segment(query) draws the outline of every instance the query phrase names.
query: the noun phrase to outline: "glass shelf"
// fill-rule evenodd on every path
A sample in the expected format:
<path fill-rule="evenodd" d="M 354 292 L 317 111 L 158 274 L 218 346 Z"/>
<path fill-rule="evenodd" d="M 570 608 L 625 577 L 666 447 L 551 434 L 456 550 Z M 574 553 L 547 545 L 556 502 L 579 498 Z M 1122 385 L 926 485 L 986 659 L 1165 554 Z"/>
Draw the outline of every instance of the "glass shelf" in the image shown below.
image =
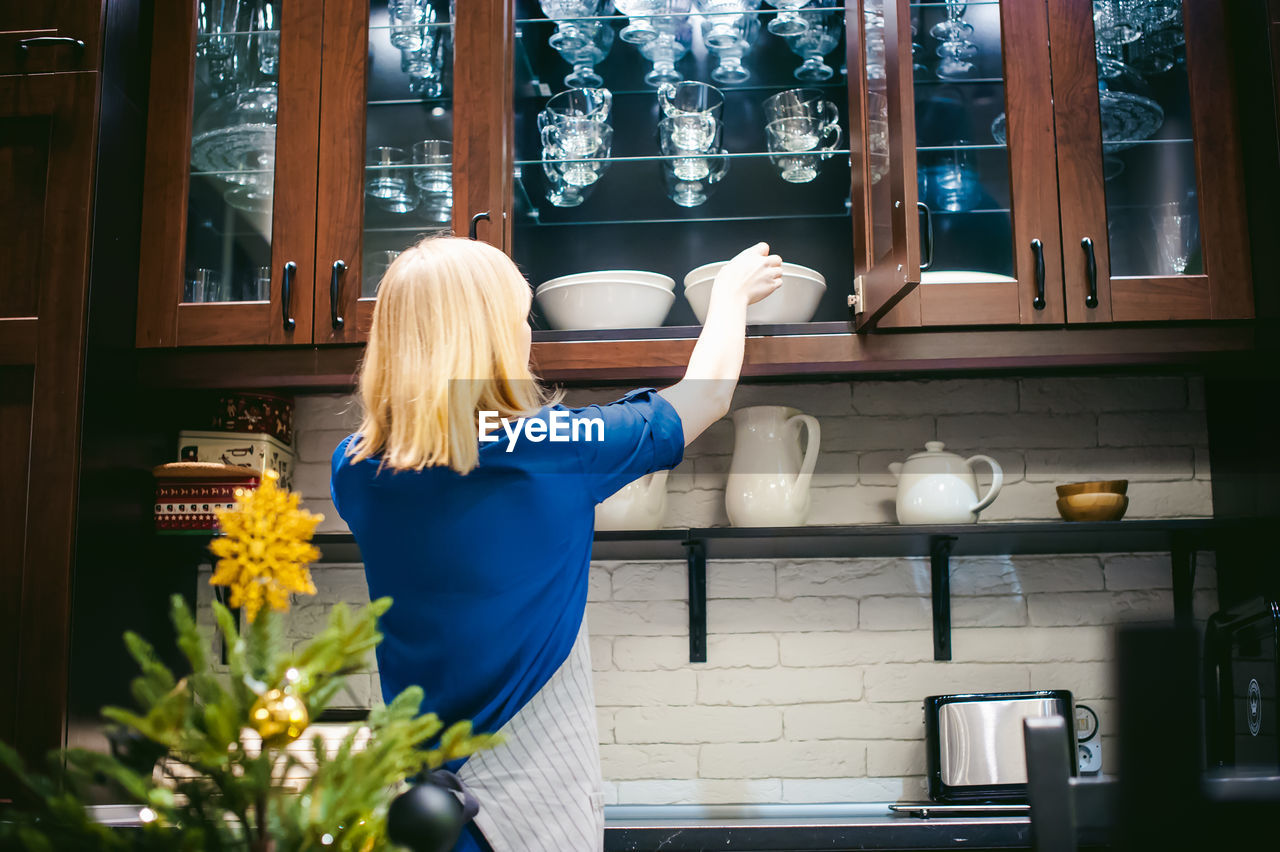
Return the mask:
<path fill-rule="evenodd" d="M 516 26 L 554 24 L 559 21 L 568 22 L 597 21 L 609 21 L 625 25 L 628 20 L 649 20 L 673 17 L 669 14 L 635 15 L 630 16 L 619 14 L 571 17 L 551 19 L 544 16 L 534 17 L 517 17 L 515 21 Z M 777 10 L 762 6 L 756 13 L 760 19 L 762 26 L 778 14 Z M 735 16 L 739 13 L 723 13 L 706 15 L 696 12 L 690 12 L 687 17 L 695 19 L 702 17 L 711 18 Z M 843 5 L 822 8 L 824 12 L 844 12 L 850 7 Z M 980 5 L 975 2 L 969 5 Z"/>

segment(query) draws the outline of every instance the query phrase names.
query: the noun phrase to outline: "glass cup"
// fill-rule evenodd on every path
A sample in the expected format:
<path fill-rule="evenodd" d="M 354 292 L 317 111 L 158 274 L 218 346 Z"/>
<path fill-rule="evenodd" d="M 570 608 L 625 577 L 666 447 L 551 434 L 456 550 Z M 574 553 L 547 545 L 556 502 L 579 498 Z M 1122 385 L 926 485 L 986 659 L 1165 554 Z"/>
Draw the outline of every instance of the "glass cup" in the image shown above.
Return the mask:
<path fill-rule="evenodd" d="M 452 188 L 451 169 L 451 140 L 428 139 L 417 142 L 412 146 L 413 178 L 414 184 L 425 193 L 450 193 Z"/>
<path fill-rule="evenodd" d="M 633 44 L 643 44 L 659 36 L 648 17 L 664 13 L 667 4 L 666 0 L 614 0 L 614 5 L 618 13 L 629 17 L 628 23 L 619 34 L 623 41 Z"/>
<path fill-rule="evenodd" d="M 769 4 L 780 11 L 768 25 L 767 29 L 772 33 L 779 36 L 790 36 L 797 35 L 805 31 L 809 25 L 796 11 L 808 5 L 811 0 L 768 0 Z"/>
<path fill-rule="evenodd" d="M 716 46 L 707 42 L 716 36 L 713 30 L 715 18 L 704 18 L 702 28 L 703 41 L 708 44 L 709 49 L 717 55 L 718 65 L 711 73 L 711 77 L 719 83 L 731 85 L 745 83 L 751 76 L 750 72 L 743 64 L 743 58 L 757 40 L 760 28 L 758 16 L 754 10 L 758 2 L 751 7 L 751 11 L 737 16 L 735 22 L 728 28 L 734 37 L 729 43 Z"/>
<path fill-rule="evenodd" d="M 671 116 L 660 121 L 658 126 L 660 145 L 663 154 L 679 158 L 670 161 L 675 176 L 681 180 L 691 181 L 706 179 L 711 173 L 711 167 L 706 155 L 714 151 L 718 124 L 708 113 L 696 113 Z"/>
<path fill-rule="evenodd" d="M 836 147 L 840 137 L 840 127 L 822 123 L 821 119 L 806 117 L 781 118 L 766 125 L 766 135 L 770 159 L 784 180 L 793 183 L 803 183 L 813 181 L 817 176 L 821 160 L 827 158 Z"/>
<path fill-rule="evenodd" d="M 662 114 L 667 117 L 686 115 L 706 115 L 718 123 L 722 117 L 724 101 L 723 92 L 715 87 L 701 82 L 688 81 L 679 83 L 665 84 L 659 87 L 657 95 Z"/>
<path fill-rule="evenodd" d="M 542 132 L 544 160 L 553 162 L 566 183 L 573 186 L 588 186 L 596 182 L 607 168 L 607 159 L 610 154 L 613 131 L 611 127 L 587 118 L 575 118 L 545 127 Z"/>
<path fill-rule="evenodd" d="M 570 184 L 565 180 L 561 164 L 552 162 L 543 162 L 543 168 L 548 186 L 546 193 L 547 200 L 554 206 L 564 208 L 569 208 L 581 205 L 586 199 L 594 187 L 594 183 L 586 186 L 578 186 Z"/>
<path fill-rule="evenodd" d="M 704 44 L 713 51 L 733 47 L 738 44 L 742 37 L 742 29 L 747 18 L 755 18 L 754 12 L 759 9 L 761 0 L 695 0 L 695 7 L 702 17 L 702 36 Z"/>
<path fill-rule="evenodd" d="M 675 161 L 667 161 L 662 164 L 664 180 L 669 198 L 677 205 L 688 208 L 699 206 L 707 201 L 714 186 L 727 174 L 729 161 L 725 151 L 722 149 L 714 153 L 721 155 L 703 159 L 708 168 L 707 174 L 702 178 L 694 180 L 683 179 L 678 174 Z"/>
<path fill-rule="evenodd" d="M 254 290 L 250 300 L 263 301 L 269 301 L 271 297 L 271 266 L 261 266 L 256 268 L 253 284 Z"/>
<path fill-rule="evenodd" d="M 607 88 L 578 88 L 560 93 L 550 98 L 543 110 L 538 114 L 537 125 L 540 132 L 547 126 L 554 124 L 564 119 L 586 117 L 602 123 L 608 123 L 612 101 L 612 94 Z"/>
<path fill-rule="evenodd" d="M 417 195 L 409 191 L 408 168 L 408 157 L 403 148 L 380 146 L 370 148 L 367 163 L 366 193 L 380 207 L 390 212 L 399 214 L 409 212 L 416 208 L 418 202 Z"/>
<path fill-rule="evenodd" d="M 806 82 L 822 82 L 832 78 L 836 72 L 825 63 L 825 56 L 838 46 L 843 27 L 840 13 L 832 10 L 836 0 L 816 0 L 814 8 L 795 14 L 806 23 L 806 29 L 785 39 L 792 52 L 803 58 L 803 62 L 793 73 L 796 78 Z M 875 65 L 877 60 L 869 50 L 868 65 Z M 868 46 L 878 44 L 868 32 Z M 883 68 L 883 57 L 877 61 Z M 883 45 L 882 37 L 878 43 Z"/>
<path fill-rule="evenodd" d="M 1198 223 L 1198 211 L 1195 196 L 1193 195 L 1185 201 L 1170 202 L 1156 205 L 1152 212 L 1155 239 L 1156 257 L 1159 265 L 1158 274 L 1171 275 L 1184 275 L 1191 256 L 1199 246 Z"/>
<path fill-rule="evenodd" d="M 571 19 L 586 18 L 600 15 L 605 0 L 540 0 L 541 9 L 547 17 L 557 22 L 557 30 L 547 41 L 555 50 L 575 50 L 585 47 L 589 42 L 589 37 L 581 25 L 583 22 Z"/>
<path fill-rule="evenodd" d="M 186 279 L 184 291 L 184 302 L 215 302 L 226 301 L 222 288 L 221 278 L 216 270 L 205 268 L 196 268 L 194 279 Z"/>
<path fill-rule="evenodd" d="M 426 24 L 432 11 L 429 0 L 391 0 L 388 4 L 389 35 L 390 43 L 403 51 L 413 51 L 422 48 L 426 37 Z"/>
<path fill-rule="evenodd" d="M 820 120 L 824 125 L 839 125 L 839 112 L 836 105 L 823 97 L 823 92 L 817 89 L 799 88 L 784 91 L 767 98 L 763 103 L 767 123 L 784 118 L 812 118 Z M 881 101 L 885 103 L 883 94 L 871 91 L 868 95 L 869 111 L 875 109 L 872 99 L 878 95 Z"/>
<path fill-rule="evenodd" d="M 659 34 L 657 38 L 640 46 L 640 54 L 654 65 L 644 78 L 646 83 L 656 87 L 666 83 L 679 83 L 684 77 L 674 66 L 687 54 L 692 43 L 692 29 L 687 18 L 691 0 L 669 0 L 668 10 L 676 13 L 653 19 L 653 26 Z"/>

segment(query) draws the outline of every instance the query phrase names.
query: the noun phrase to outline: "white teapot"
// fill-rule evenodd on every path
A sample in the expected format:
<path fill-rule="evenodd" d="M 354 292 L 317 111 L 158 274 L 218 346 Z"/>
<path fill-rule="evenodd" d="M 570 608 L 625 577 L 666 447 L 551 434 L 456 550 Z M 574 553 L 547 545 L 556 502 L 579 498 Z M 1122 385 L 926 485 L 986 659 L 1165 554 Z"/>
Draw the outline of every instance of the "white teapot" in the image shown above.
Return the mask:
<path fill-rule="evenodd" d="M 661 470 L 638 479 L 624 486 L 595 507 L 595 530 L 637 530 L 658 529 L 662 527 L 667 507 L 667 492 L 666 488 L 669 470 Z"/>
<path fill-rule="evenodd" d="M 994 501 L 1003 484 L 1003 470 L 994 459 L 985 455 L 975 455 L 967 459 L 945 451 L 943 442 L 931 441 L 925 443 L 925 451 L 911 455 L 905 463 L 891 463 L 888 467 L 898 481 L 896 508 L 899 524 L 963 524 L 977 522 L 979 513 Z M 977 460 L 990 466 L 994 477 L 986 494 L 979 500 L 977 481 L 972 465 Z"/>

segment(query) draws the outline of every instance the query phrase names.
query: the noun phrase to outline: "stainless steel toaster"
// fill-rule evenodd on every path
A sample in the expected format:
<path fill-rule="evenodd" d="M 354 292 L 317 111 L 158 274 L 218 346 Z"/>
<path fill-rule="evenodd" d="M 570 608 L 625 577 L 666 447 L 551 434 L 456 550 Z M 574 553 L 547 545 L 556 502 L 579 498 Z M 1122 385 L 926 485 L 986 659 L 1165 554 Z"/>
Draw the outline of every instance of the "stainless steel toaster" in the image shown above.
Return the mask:
<path fill-rule="evenodd" d="M 1063 690 L 928 696 L 924 701 L 929 790 L 932 800 L 943 802 L 994 802 L 1025 801 L 1027 780 L 1023 725 L 1025 718 L 1060 716 L 1067 720 L 1068 755 L 1076 755 L 1072 694 Z M 1072 769 L 1075 773 L 1075 760 L 1070 760 Z"/>

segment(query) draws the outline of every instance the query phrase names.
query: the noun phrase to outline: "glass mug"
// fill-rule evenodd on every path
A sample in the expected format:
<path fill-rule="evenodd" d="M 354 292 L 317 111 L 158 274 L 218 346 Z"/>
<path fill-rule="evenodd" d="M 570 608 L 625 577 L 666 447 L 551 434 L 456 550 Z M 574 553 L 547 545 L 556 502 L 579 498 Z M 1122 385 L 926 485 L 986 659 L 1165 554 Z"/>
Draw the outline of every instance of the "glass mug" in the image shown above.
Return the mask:
<path fill-rule="evenodd" d="M 716 121 L 706 114 L 686 114 L 668 117 L 658 123 L 660 146 L 663 154 L 678 157 L 670 162 L 675 176 L 682 180 L 704 180 L 711 174 L 711 167 L 706 157 L 688 155 L 705 155 L 714 152 L 718 126 Z"/>
<path fill-rule="evenodd" d="M 668 196 L 677 205 L 688 208 L 699 206 L 706 202 L 714 185 L 724 177 L 728 170 L 729 158 L 724 156 L 727 152 L 722 149 L 714 153 L 720 155 L 701 159 L 708 168 L 707 174 L 702 178 L 694 180 L 681 179 L 676 171 L 676 161 L 663 162 L 663 174 Z"/>
<path fill-rule="evenodd" d="M 607 158 L 611 152 L 612 128 L 589 119 L 576 119 L 543 128 L 543 159 L 554 163 L 557 171 L 566 183 L 573 186 L 584 187 L 595 183 L 607 168 Z M 594 144 L 590 146 L 585 143 L 589 139 L 594 139 Z"/>
<path fill-rule="evenodd" d="M 666 83 L 659 87 L 657 96 L 663 115 L 667 117 L 685 115 L 705 114 L 718 122 L 722 118 L 724 99 L 723 91 L 702 82 L 686 81 L 677 83 Z"/>
<path fill-rule="evenodd" d="M 808 117 L 791 117 L 772 121 L 765 127 L 771 162 L 778 168 L 782 179 L 792 183 L 804 183 L 814 180 L 818 173 L 820 160 L 827 158 L 836 147 L 840 137 L 840 127 L 828 124 L 824 125 L 820 119 Z"/>
<path fill-rule="evenodd" d="M 786 118 L 811 118 L 820 120 L 823 125 L 837 126 L 839 119 L 838 107 L 832 102 L 823 98 L 823 93 L 818 89 L 799 88 L 780 92 L 766 99 L 763 103 L 767 123 Z"/>
<path fill-rule="evenodd" d="M 540 132 L 546 127 L 568 118 L 579 118 L 586 117 L 605 124 L 609 119 L 612 101 L 612 94 L 607 88 L 574 88 L 556 95 L 550 99 L 542 111 L 538 114 L 537 125 Z"/>

